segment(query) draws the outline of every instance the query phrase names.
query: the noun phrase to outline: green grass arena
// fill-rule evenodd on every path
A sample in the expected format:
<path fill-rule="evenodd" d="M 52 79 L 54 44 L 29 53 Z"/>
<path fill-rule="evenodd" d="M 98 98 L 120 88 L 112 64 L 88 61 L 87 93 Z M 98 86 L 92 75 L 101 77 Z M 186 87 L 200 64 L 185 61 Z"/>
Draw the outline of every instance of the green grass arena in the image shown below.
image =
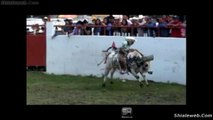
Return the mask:
<path fill-rule="evenodd" d="M 186 105 L 186 86 L 174 83 L 150 82 L 150 86 L 144 86 L 140 89 L 138 81 L 130 81 L 122 82 L 122 80 L 114 79 L 114 84 L 110 84 L 109 78 L 104 89 L 102 86 L 103 79 L 92 76 L 84 76 L 58 75 L 52 75 L 41 72 L 27 71 L 27 105 Z"/>

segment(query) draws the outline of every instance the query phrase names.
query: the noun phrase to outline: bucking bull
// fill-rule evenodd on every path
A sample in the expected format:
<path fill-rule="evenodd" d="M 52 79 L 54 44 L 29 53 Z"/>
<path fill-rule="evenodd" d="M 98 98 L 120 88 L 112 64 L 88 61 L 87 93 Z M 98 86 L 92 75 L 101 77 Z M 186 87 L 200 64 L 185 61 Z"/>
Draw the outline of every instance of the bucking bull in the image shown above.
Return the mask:
<path fill-rule="evenodd" d="M 140 87 L 141 87 L 145 84 L 142 81 L 141 77 L 138 74 L 139 72 L 145 82 L 146 85 L 150 85 L 149 84 L 146 78 L 146 74 L 152 74 L 152 71 L 150 71 L 150 62 L 155 59 L 153 55 L 147 56 L 145 56 L 137 50 L 133 50 L 129 52 L 126 57 L 127 61 L 127 66 L 128 72 L 132 74 L 139 82 Z M 102 86 L 104 87 L 106 86 L 106 82 L 108 74 L 110 73 L 111 77 L 111 82 L 109 83 L 113 84 L 113 75 L 116 70 L 120 70 L 121 68 L 121 66 L 119 60 L 119 53 L 115 51 L 111 51 L 111 52 L 108 56 L 106 63 L 105 69 L 103 82 Z M 104 59 L 99 63 L 98 62 L 98 67 L 102 62 L 103 64 Z"/>

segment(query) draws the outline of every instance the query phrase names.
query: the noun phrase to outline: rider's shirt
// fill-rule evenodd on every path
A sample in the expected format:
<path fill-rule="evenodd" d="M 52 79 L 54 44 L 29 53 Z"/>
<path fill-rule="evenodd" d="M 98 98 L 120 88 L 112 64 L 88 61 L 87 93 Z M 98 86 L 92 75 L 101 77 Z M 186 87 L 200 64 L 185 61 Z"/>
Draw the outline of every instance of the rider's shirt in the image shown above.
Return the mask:
<path fill-rule="evenodd" d="M 126 49 L 124 50 L 129 50 L 131 45 L 130 44 L 129 46 L 127 41 L 124 41 L 122 44 L 122 48 Z"/>

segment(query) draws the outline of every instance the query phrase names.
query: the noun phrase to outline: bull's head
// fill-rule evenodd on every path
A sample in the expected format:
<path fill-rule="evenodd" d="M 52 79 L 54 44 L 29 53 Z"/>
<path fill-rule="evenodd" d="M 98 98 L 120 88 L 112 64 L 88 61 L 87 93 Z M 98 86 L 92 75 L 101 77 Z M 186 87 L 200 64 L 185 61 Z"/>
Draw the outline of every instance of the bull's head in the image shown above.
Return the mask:
<path fill-rule="evenodd" d="M 148 71 L 150 67 L 150 61 L 146 61 L 145 63 L 144 61 L 142 65 L 143 71 Z"/>
<path fill-rule="evenodd" d="M 150 65 L 150 63 L 153 59 L 154 61 L 154 56 L 152 55 L 148 55 L 150 56 L 143 56 L 142 60 L 141 58 L 139 62 L 139 64 L 143 67 L 141 68 L 145 71 L 149 71 Z"/>

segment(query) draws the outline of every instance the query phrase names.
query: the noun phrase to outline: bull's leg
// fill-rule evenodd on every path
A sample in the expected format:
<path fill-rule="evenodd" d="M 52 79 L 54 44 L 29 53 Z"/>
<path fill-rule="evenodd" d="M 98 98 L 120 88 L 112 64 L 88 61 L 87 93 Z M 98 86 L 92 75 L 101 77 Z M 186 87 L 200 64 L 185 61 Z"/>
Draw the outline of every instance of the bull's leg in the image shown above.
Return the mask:
<path fill-rule="evenodd" d="M 108 76 L 110 70 L 108 69 L 106 69 L 104 75 L 103 84 L 102 82 L 102 87 L 105 87 L 106 85 L 107 76 Z"/>
<path fill-rule="evenodd" d="M 145 82 L 147 87 L 149 85 L 148 81 L 145 74 L 146 73 L 142 74 L 143 79 Z"/>
<path fill-rule="evenodd" d="M 130 68 L 132 69 L 130 69 L 133 76 L 134 76 L 138 81 L 140 77 L 138 76 L 134 70 L 135 69 Z"/>
<path fill-rule="evenodd" d="M 111 74 L 111 79 L 110 83 L 113 84 L 113 80 L 112 82 L 113 78 L 113 74 L 114 76 L 115 69 L 112 69 L 111 73 L 110 76 Z"/>
<path fill-rule="evenodd" d="M 144 83 L 143 85 L 142 78 L 141 77 L 137 80 L 139 80 L 139 83 L 140 87 L 143 87 Z"/>
<path fill-rule="evenodd" d="M 139 81 L 140 85 L 141 88 L 143 85 L 141 78 L 140 79 L 139 75 L 137 75 L 135 71 L 133 69 L 129 69 L 131 70 L 131 74 Z"/>

